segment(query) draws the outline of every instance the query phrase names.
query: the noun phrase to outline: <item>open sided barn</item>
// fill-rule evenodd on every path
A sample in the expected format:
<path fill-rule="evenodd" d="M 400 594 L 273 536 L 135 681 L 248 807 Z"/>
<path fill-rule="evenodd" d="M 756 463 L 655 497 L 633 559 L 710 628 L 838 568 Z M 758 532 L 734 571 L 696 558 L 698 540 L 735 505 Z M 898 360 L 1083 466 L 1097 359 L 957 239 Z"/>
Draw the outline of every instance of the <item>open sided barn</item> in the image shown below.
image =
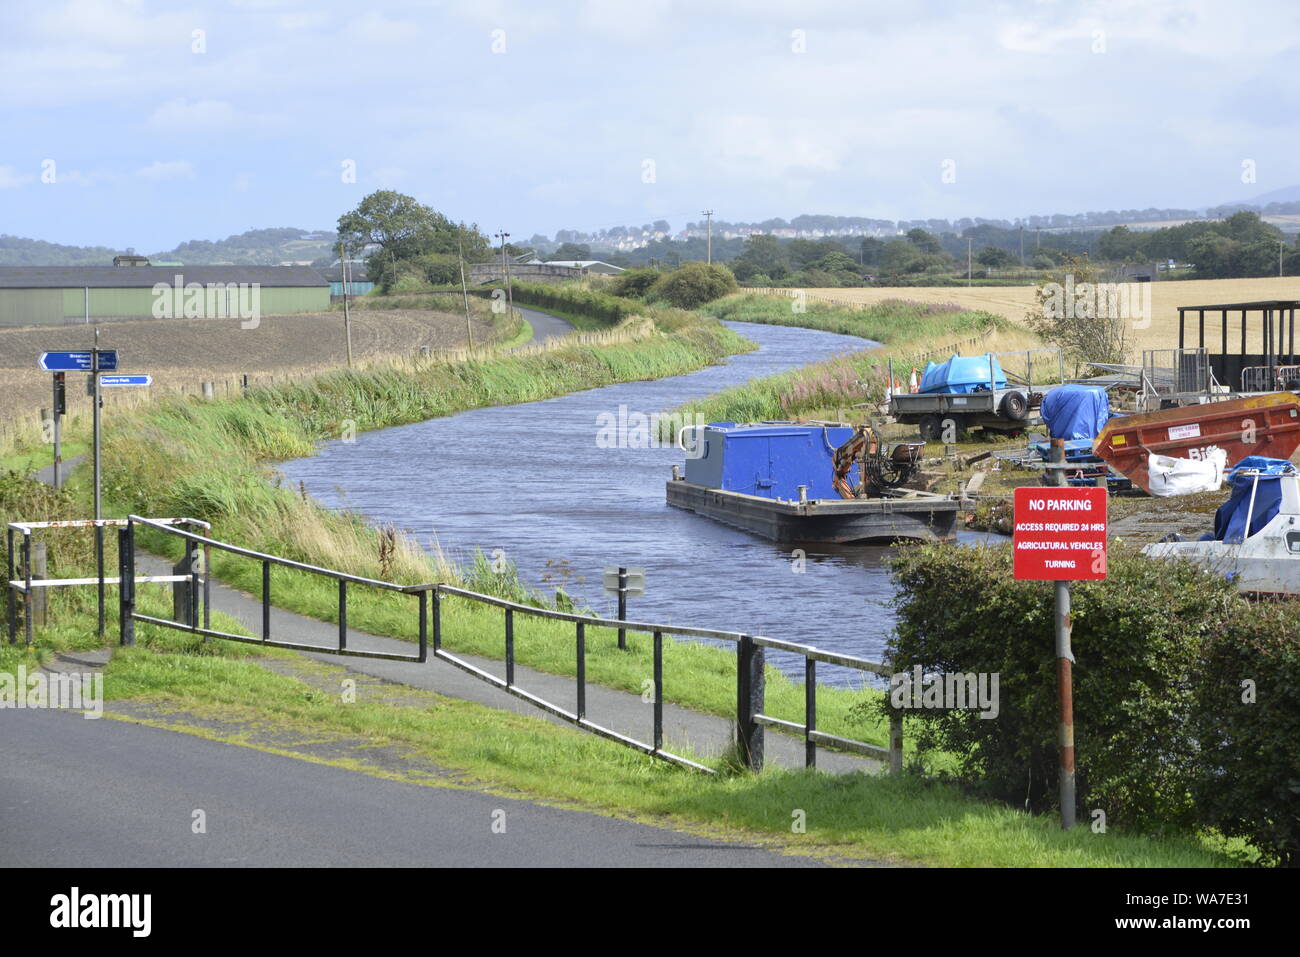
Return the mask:
<path fill-rule="evenodd" d="M 59 325 L 72 322 L 160 318 L 220 318 L 246 316 L 254 307 L 258 316 L 265 316 L 328 311 L 330 303 L 330 283 L 315 270 L 305 266 L 118 266 L 0 267 L 0 327 Z"/>

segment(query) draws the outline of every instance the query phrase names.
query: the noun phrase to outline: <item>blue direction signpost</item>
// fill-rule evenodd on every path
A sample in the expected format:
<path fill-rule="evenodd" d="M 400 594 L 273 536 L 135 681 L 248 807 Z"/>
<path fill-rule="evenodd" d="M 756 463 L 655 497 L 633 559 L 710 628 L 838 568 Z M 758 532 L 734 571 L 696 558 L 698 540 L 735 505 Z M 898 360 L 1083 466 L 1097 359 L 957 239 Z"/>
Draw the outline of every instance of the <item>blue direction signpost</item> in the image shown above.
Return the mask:
<path fill-rule="evenodd" d="M 85 351 L 59 351 L 42 353 L 39 359 L 39 367 L 46 371 L 94 371 L 95 367 L 94 354 L 96 350 Z M 118 357 L 116 350 L 98 350 L 98 371 L 117 371 Z"/>
<path fill-rule="evenodd" d="M 149 386 L 153 383 L 151 375 L 146 374 L 142 375 L 101 375 L 100 384 L 104 387 L 130 387 Z"/>

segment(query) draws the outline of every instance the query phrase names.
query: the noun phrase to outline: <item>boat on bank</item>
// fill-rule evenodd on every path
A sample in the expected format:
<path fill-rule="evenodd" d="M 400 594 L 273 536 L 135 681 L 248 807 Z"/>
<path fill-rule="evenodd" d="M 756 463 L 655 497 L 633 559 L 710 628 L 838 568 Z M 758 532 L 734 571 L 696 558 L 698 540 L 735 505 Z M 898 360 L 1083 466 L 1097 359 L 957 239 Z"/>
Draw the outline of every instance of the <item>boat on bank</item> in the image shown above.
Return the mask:
<path fill-rule="evenodd" d="M 1182 559 L 1194 562 L 1232 580 L 1239 591 L 1247 594 L 1292 597 L 1300 596 L 1300 473 L 1290 461 L 1257 456 L 1245 458 L 1231 474 L 1232 495 L 1216 514 L 1214 532 L 1198 541 L 1169 540 L 1146 545 L 1141 553 L 1156 559 Z"/>
<path fill-rule="evenodd" d="M 917 473 L 922 443 L 901 443 L 887 450 L 870 428 L 832 423 L 765 422 L 752 424 L 721 422 L 699 427 L 688 447 L 684 471 L 677 465 L 666 489 L 667 503 L 781 543 L 886 543 L 897 540 L 954 541 L 960 503 L 952 497 L 903 487 Z"/>

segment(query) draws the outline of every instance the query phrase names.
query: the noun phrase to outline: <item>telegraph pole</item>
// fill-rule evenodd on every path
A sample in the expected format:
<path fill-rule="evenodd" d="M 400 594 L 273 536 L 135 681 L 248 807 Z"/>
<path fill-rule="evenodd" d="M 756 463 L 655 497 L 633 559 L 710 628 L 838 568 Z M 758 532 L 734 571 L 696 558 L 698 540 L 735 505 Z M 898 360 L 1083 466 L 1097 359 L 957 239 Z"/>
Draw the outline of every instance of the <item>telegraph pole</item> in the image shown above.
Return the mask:
<path fill-rule="evenodd" d="M 458 234 L 458 245 L 460 273 L 467 329 L 467 339 L 469 347 L 473 349 L 473 344 L 471 318 L 466 285 L 463 252 L 463 241 Z"/>
<path fill-rule="evenodd" d="M 968 236 L 968 287 L 972 286 L 972 239 Z"/>
<path fill-rule="evenodd" d="M 344 243 L 340 242 L 339 248 L 340 254 L 340 269 L 345 319 L 345 329 L 347 360 L 347 364 L 350 369 L 353 363 L 352 344 L 350 328 L 350 315 L 348 299 L 348 270 L 345 247 Z"/>
<path fill-rule="evenodd" d="M 507 288 L 508 306 L 511 311 L 513 311 L 512 289 L 506 247 L 506 241 L 511 234 L 501 229 L 496 235 L 501 241 L 503 273 Z"/>
<path fill-rule="evenodd" d="M 701 211 L 706 219 L 707 241 L 707 246 L 706 261 L 711 266 L 711 220 L 713 213 L 712 209 Z"/>

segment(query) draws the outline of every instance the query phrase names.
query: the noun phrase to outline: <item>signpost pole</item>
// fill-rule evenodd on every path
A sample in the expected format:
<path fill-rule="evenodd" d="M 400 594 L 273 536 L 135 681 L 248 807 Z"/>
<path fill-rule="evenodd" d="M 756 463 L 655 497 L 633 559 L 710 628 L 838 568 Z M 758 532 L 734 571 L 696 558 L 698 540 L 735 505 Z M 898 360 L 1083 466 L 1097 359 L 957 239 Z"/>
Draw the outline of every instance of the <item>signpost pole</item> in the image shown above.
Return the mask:
<path fill-rule="evenodd" d="M 1070 830 L 1075 825 L 1076 813 L 1075 778 L 1075 755 L 1073 725 L 1071 632 L 1072 631 L 1070 581 L 1057 580 L 1055 584 L 1055 630 L 1058 684 L 1059 714 L 1059 797 L 1062 830 Z"/>
<path fill-rule="evenodd" d="M 101 401 L 99 371 L 98 327 L 96 329 L 96 343 L 92 355 L 91 375 L 92 379 L 93 427 L 93 500 L 94 518 L 98 521 L 101 517 L 101 473 L 100 469 L 101 435 Z"/>
<path fill-rule="evenodd" d="M 53 422 L 52 432 L 53 446 L 53 484 L 56 489 L 62 488 L 61 463 L 61 419 L 66 395 L 65 388 L 65 373 L 57 372 L 52 374 L 53 392 L 53 402 L 52 406 Z"/>

